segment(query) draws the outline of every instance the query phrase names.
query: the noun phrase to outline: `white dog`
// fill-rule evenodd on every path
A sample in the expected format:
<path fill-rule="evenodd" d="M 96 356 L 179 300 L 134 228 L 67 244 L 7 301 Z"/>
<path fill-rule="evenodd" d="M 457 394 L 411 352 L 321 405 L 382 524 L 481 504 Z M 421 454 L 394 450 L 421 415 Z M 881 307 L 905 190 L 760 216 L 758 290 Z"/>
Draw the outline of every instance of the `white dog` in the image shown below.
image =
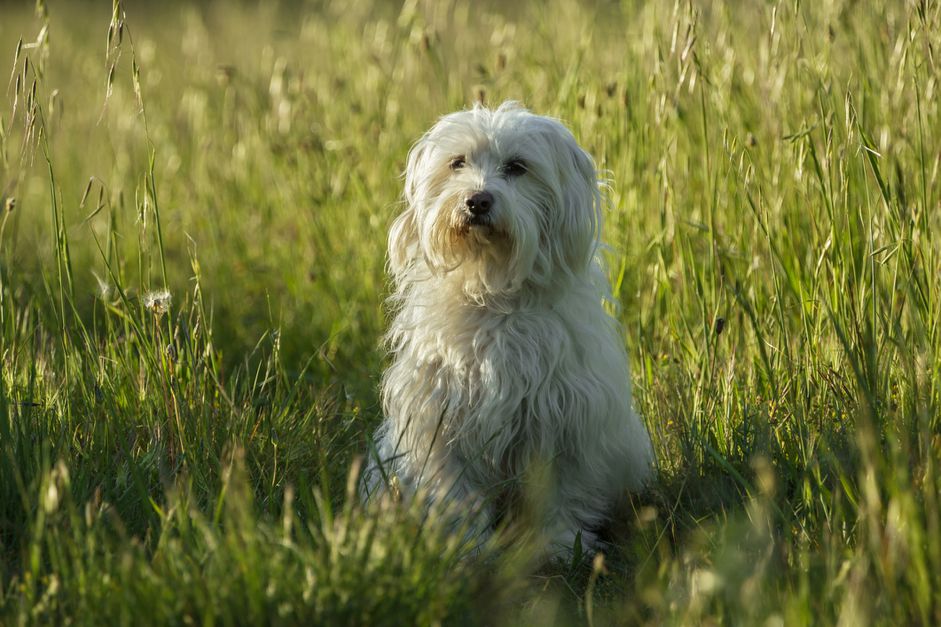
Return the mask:
<path fill-rule="evenodd" d="M 381 381 L 384 418 L 361 486 L 365 500 L 387 490 L 392 480 L 405 497 L 420 492 L 425 498 L 464 501 L 478 509 L 478 531 L 485 532 L 504 514 L 499 505 L 519 501 L 533 464 L 551 469 L 550 490 L 544 501 L 543 526 L 552 554 L 570 556 L 579 533 L 583 549 L 596 544 L 596 532 L 617 496 L 641 489 L 654 474 L 653 455 L 648 433 L 632 407 L 629 365 L 618 325 L 602 308 L 610 289 L 598 258 L 602 198 L 593 161 L 560 121 L 536 115 L 510 101 L 495 110 L 479 106 L 443 117 L 410 151 L 405 178 L 405 211 L 394 221 L 389 238 L 389 266 L 394 285 L 394 319 L 386 337 L 393 361 Z"/>

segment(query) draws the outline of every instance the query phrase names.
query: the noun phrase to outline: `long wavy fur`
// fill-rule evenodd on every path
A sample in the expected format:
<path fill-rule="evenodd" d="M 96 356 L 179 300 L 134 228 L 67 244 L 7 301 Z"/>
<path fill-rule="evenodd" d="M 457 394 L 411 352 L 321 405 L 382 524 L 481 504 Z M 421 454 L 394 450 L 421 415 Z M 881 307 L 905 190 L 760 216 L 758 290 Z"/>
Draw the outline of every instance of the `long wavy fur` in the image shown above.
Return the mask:
<path fill-rule="evenodd" d="M 499 507 L 524 493 L 527 474 L 536 463 L 550 467 L 552 480 L 540 525 L 554 554 L 569 555 L 577 535 L 589 549 L 614 500 L 625 492 L 643 489 L 655 470 L 648 432 L 632 407 L 629 366 L 618 324 L 603 309 L 610 288 L 598 258 L 603 202 L 593 161 L 560 121 L 534 114 L 509 101 L 494 110 L 479 106 L 443 117 L 409 152 L 405 180 L 405 207 L 389 234 L 389 269 L 395 289 L 390 301 L 395 314 L 385 340 L 392 359 L 381 383 L 385 419 L 374 438 L 376 446 L 363 477 L 362 492 L 366 500 L 388 492 L 390 478 L 404 495 L 469 503 L 478 513 L 476 527 L 484 536 L 503 512 Z M 484 224 L 470 224 L 465 200 L 479 190 L 491 193 L 494 201 Z M 524 172 L 508 173 L 507 162 L 523 164 Z"/>

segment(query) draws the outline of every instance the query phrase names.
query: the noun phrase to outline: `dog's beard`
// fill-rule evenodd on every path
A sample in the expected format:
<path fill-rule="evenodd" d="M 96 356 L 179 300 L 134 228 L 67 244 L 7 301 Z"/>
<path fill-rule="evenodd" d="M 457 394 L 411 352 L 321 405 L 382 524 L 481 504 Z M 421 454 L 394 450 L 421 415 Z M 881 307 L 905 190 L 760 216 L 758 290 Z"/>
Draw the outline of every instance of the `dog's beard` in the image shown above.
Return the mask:
<path fill-rule="evenodd" d="M 423 235 L 423 249 L 427 263 L 436 275 L 450 277 L 459 282 L 464 293 L 474 300 L 481 301 L 490 296 L 502 294 L 518 289 L 524 278 L 519 262 L 520 256 L 519 239 L 513 226 L 493 215 L 475 216 L 465 209 L 458 196 L 440 202 Z"/>

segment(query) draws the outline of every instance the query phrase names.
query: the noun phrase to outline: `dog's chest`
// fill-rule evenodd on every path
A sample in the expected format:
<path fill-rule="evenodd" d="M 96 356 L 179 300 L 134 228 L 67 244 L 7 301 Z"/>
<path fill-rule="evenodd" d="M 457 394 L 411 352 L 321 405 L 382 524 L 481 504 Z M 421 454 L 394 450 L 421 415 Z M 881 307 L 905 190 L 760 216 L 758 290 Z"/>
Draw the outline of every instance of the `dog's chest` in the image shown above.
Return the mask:
<path fill-rule="evenodd" d="M 432 340 L 433 348 L 429 352 L 431 371 L 428 392 L 432 397 L 448 399 L 448 413 L 452 423 L 525 421 L 533 406 L 529 400 L 558 393 L 565 373 L 579 358 L 571 330 L 559 316 L 550 310 L 537 312 L 515 312 L 508 314 L 473 312 L 454 324 L 443 326 Z M 508 429 L 515 425 L 503 424 Z"/>

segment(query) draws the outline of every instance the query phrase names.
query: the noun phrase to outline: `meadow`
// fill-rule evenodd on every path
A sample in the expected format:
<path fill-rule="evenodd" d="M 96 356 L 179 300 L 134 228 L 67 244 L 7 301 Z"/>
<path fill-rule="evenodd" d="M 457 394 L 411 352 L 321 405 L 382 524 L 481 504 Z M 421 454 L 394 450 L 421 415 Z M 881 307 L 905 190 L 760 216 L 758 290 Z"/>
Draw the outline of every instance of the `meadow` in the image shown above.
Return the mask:
<path fill-rule="evenodd" d="M 455 0 L 157 3 L 41 2 L 0 7 L 0 77 L 5 83 L 0 123 L 0 624 L 534 624 L 842 624 L 941 624 L 941 193 L 938 182 L 941 159 L 941 3 L 931 0 L 488 3 Z M 418 509 L 389 504 L 363 509 L 354 495 L 356 469 L 380 414 L 377 388 L 383 365 L 386 231 L 398 209 L 406 151 L 439 116 L 481 100 L 494 105 L 508 98 L 565 121 L 602 168 L 609 185 L 605 253 L 632 366 L 637 408 L 650 426 L 660 477 L 650 493 L 623 502 L 605 557 L 537 567 L 514 545 L 466 560 L 461 536 Z"/>

